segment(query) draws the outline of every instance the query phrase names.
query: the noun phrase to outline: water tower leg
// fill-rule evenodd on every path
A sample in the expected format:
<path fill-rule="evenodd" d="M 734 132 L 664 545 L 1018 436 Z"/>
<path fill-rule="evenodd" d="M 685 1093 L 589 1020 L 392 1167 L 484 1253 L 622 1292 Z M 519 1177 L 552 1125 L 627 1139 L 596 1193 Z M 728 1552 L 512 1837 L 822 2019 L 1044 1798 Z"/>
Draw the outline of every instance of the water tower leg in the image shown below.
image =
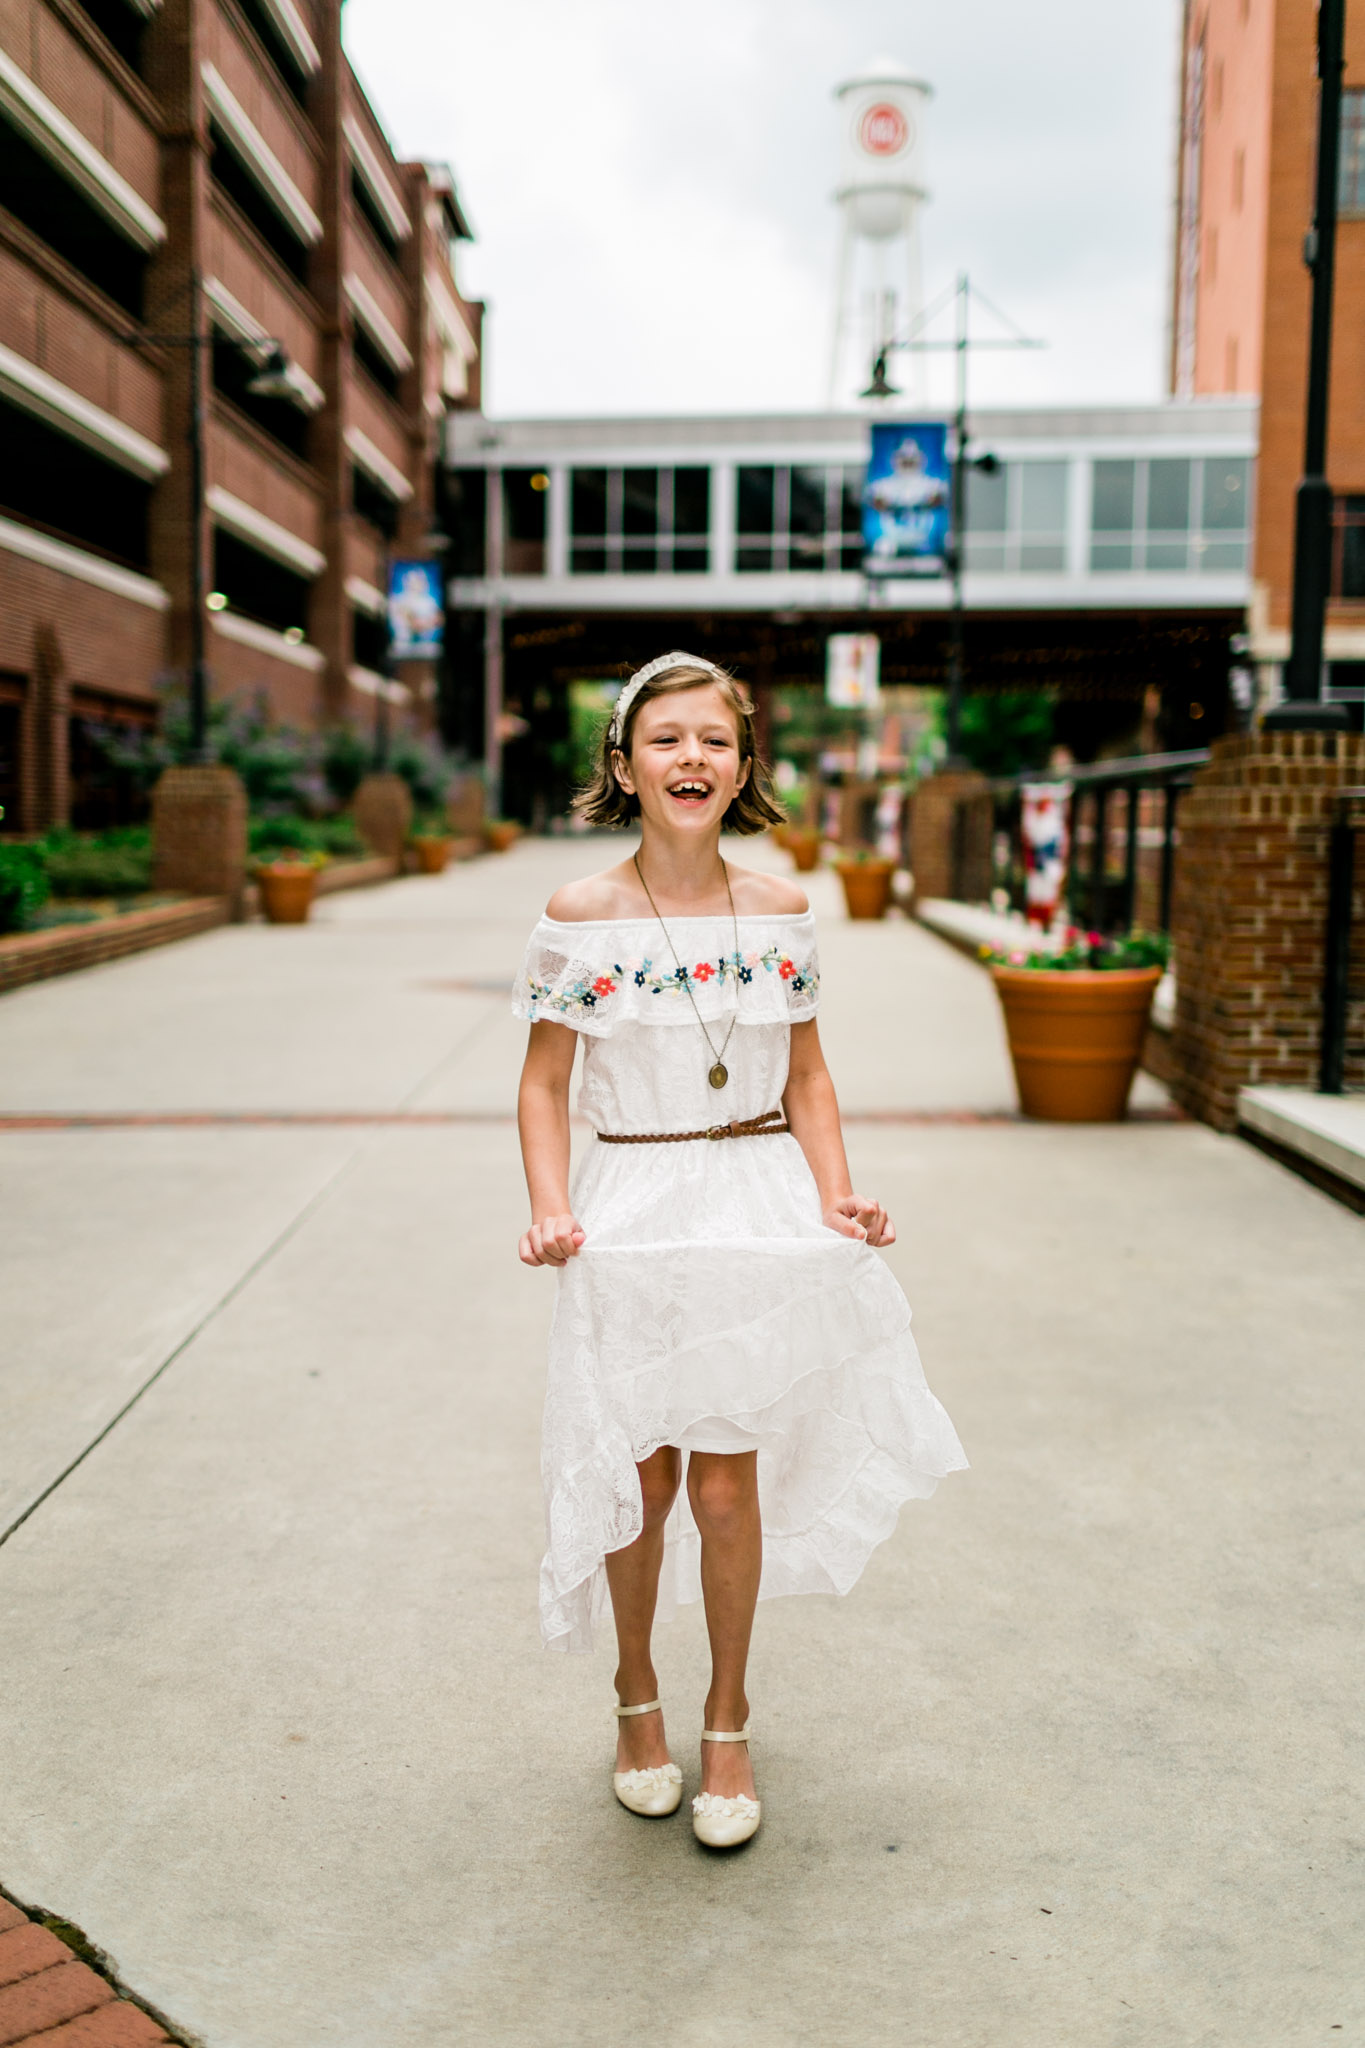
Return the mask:
<path fill-rule="evenodd" d="M 847 208 L 841 206 L 839 235 L 836 262 L 836 281 L 834 314 L 828 376 L 828 404 L 833 410 L 846 401 L 851 394 L 843 389 L 847 334 L 852 323 L 849 296 L 852 276 L 854 240 Z"/>

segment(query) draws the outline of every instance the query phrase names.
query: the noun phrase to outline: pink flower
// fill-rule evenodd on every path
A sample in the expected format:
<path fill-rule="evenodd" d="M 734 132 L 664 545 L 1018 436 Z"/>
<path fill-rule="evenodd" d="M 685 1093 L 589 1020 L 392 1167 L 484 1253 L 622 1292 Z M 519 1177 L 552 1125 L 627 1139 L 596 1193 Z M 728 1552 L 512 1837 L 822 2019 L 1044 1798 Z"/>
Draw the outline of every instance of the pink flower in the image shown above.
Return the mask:
<path fill-rule="evenodd" d="M 1008 964 L 1015 966 L 1026 965 L 1029 957 L 1024 951 L 1015 950 L 1008 955 Z"/>

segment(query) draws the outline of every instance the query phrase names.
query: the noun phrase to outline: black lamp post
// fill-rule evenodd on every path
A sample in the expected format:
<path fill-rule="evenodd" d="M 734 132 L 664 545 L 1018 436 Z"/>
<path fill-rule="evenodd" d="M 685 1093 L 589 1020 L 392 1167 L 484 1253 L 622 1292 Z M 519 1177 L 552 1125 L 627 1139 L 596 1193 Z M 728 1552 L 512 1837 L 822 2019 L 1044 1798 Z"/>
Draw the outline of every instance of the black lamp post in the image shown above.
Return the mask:
<path fill-rule="evenodd" d="M 189 332 L 180 336 L 143 329 L 123 337 L 129 342 L 190 349 L 193 368 L 188 436 L 189 488 L 192 524 L 190 647 L 188 702 L 190 762 L 197 764 L 207 761 L 208 693 L 205 618 L 208 578 L 203 537 L 205 413 L 198 351 L 213 347 L 214 333 L 201 331 L 200 315 L 201 282 L 197 271 L 191 271 L 189 282 Z M 274 337 L 263 337 L 258 341 L 238 343 L 239 347 L 258 361 L 258 372 L 246 388 L 258 396 L 289 396 L 293 388 L 289 378 L 290 363 L 283 345 Z"/>
<path fill-rule="evenodd" d="M 1317 64 L 1320 84 L 1314 224 L 1305 241 L 1304 256 L 1312 276 L 1309 369 L 1306 410 L 1304 471 L 1296 495 L 1295 535 L 1290 654 L 1283 673 L 1284 701 L 1266 711 L 1263 723 L 1270 730 L 1345 730 L 1349 722 L 1345 707 L 1322 699 L 1324 623 L 1330 588 L 1332 540 L 1332 495 L 1326 474 L 1326 462 L 1339 169 L 1341 97 L 1344 62 L 1345 0 L 1319 0 Z"/>
<path fill-rule="evenodd" d="M 887 357 L 892 348 L 911 352 L 954 351 L 956 367 L 955 445 L 950 486 L 950 516 L 946 563 L 950 576 L 951 598 L 947 661 L 946 733 L 948 754 L 945 766 L 966 766 L 959 752 L 965 665 L 965 615 L 962 574 L 966 525 L 966 474 L 969 468 L 987 475 L 998 473 L 999 460 L 989 452 L 974 457 L 968 456 L 967 413 L 967 357 L 971 348 L 1039 348 L 1046 344 L 1018 334 L 1005 339 L 969 337 L 969 310 L 973 289 L 966 274 L 961 274 L 955 286 L 956 332 L 951 342 L 910 338 L 885 342 L 875 356 L 868 388 L 860 396 L 865 399 L 881 400 L 898 395 L 887 376 Z M 922 324 L 940 310 L 944 302 L 942 298 L 924 314 Z"/>

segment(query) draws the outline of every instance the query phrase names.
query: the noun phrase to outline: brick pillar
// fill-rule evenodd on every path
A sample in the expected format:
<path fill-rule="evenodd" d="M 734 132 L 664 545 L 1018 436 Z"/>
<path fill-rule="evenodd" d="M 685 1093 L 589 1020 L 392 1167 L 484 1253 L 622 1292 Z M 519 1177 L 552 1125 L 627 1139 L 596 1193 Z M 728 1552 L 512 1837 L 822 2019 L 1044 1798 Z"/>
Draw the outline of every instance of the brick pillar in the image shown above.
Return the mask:
<path fill-rule="evenodd" d="M 35 632 L 34 663 L 27 710 L 30 727 L 27 750 L 31 772 L 25 829 L 37 831 L 69 823 L 71 798 L 69 765 L 70 695 L 60 643 L 55 626 L 44 621 Z"/>
<path fill-rule="evenodd" d="M 990 841 L 992 817 L 987 778 L 976 770 L 944 770 L 920 782 L 913 795 L 909 833 L 909 856 L 916 902 L 939 898 L 984 902 L 990 890 Z"/>
<path fill-rule="evenodd" d="M 358 832 L 372 854 L 397 858 L 402 852 L 413 815 L 413 802 L 407 783 L 397 773 L 380 772 L 367 775 L 359 785 L 351 808 Z"/>
<path fill-rule="evenodd" d="M 1177 991 L 1170 1086 L 1181 1106 L 1220 1130 L 1235 1127 L 1238 1089 L 1257 1084 L 1316 1086 L 1320 1045 L 1328 840 L 1333 798 L 1338 790 L 1365 785 L 1365 736 L 1261 732 L 1228 736 L 1213 743 L 1213 758 L 1181 800 L 1172 923 Z M 1365 1087 L 1365 858 L 1358 857 L 1352 956 L 1357 998 L 1348 1019 L 1347 1087 Z"/>
<path fill-rule="evenodd" d="M 159 778 L 152 796 L 152 831 L 154 855 L 153 887 L 179 891 L 196 896 L 225 896 L 231 901 L 233 918 L 242 916 L 247 848 L 247 801 L 244 786 L 234 769 L 207 765 L 168 768 Z"/>

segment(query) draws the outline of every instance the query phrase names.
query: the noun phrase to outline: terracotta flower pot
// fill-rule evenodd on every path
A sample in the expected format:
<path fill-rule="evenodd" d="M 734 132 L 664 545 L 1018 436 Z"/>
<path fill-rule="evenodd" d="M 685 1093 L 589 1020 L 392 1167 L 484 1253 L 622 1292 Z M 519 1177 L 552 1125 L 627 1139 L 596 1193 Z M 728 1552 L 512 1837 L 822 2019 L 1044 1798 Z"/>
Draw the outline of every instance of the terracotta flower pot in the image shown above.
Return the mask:
<path fill-rule="evenodd" d="M 444 871 L 448 861 L 451 842 L 448 837 L 436 835 L 415 835 L 410 843 L 417 857 L 418 871 L 425 874 L 438 874 Z"/>
<path fill-rule="evenodd" d="M 806 828 L 788 827 L 784 846 L 792 856 L 796 869 L 801 872 L 811 872 L 818 866 L 820 852 L 820 838 L 818 832 Z"/>
<path fill-rule="evenodd" d="M 1154 992 L 1161 979 L 1161 969 L 1051 971 L 995 966 L 991 971 L 1001 1000 L 1021 1107 L 1026 1116 L 1055 1121 L 1113 1121 L 1122 1119 L 1144 1042 Z"/>
<path fill-rule="evenodd" d="M 487 850 L 501 852 L 509 849 L 521 835 L 521 826 L 514 821 L 496 820 L 485 822 L 483 829 L 484 842 Z"/>
<path fill-rule="evenodd" d="M 844 891 L 849 918 L 859 920 L 879 919 L 884 916 L 890 900 L 893 863 L 885 859 L 871 859 L 864 861 L 840 861 L 837 866 Z"/>
<path fill-rule="evenodd" d="M 315 893 L 317 870 L 311 863 L 281 861 L 260 866 L 255 872 L 262 908 L 268 921 L 275 924 L 307 922 Z"/>

